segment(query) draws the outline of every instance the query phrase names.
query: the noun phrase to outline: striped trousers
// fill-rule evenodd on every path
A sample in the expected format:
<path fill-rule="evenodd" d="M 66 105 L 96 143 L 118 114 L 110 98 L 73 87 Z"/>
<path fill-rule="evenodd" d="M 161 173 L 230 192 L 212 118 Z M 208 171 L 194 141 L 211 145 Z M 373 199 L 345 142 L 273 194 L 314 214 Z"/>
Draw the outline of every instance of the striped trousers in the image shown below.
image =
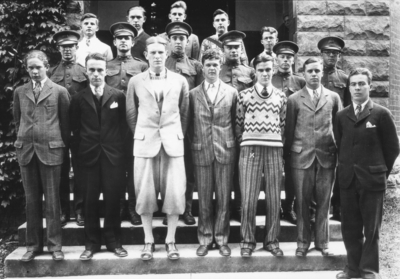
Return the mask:
<path fill-rule="evenodd" d="M 264 247 L 269 250 L 279 247 L 279 242 L 277 238 L 280 231 L 280 186 L 282 181 L 283 163 L 283 152 L 281 147 L 255 146 L 242 146 L 241 149 L 239 163 L 239 171 L 242 200 L 241 237 L 240 248 L 249 248 L 254 250 L 256 246 L 255 232 L 256 228 L 256 219 L 257 201 L 259 196 L 262 180 L 262 173 L 264 173 L 265 184 L 266 215 Z"/>
<path fill-rule="evenodd" d="M 229 215 L 229 202 L 233 177 L 234 164 L 221 164 L 215 159 L 211 165 L 207 166 L 194 166 L 195 181 L 198 189 L 199 201 L 199 215 L 198 238 L 200 245 L 208 245 L 212 243 L 215 237 L 215 241 L 219 246 L 227 245 L 230 230 Z M 216 197 L 216 204 L 215 215 L 212 201 L 214 190 Z"/>

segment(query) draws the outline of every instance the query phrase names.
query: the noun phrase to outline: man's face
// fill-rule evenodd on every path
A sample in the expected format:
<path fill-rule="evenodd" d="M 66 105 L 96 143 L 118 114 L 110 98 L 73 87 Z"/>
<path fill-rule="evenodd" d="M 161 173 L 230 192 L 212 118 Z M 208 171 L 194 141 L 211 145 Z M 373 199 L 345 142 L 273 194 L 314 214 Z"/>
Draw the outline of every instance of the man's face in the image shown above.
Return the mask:
<path fill-rule="evenodd" d="M 212 83 L 216 81 L 218 79 L 221 68 L 221 63 L 219 59 L 206 59 L 204 62 L 203 67 L 203 71 L 205 79 L 209 82 Z"/>
<path fill-rule="evenodd" d="M 270 85 L 272 77 L 273 71 L 273 62 L 271 61 L 267 61 L 269 62 L 262 62 L 256 65 L 256 76 L 257 80 L 262 86 L 266 86 Z"/>
<path fill-rule="evenodd" d="M 165 46 L 163 44 L 155 43 L 154 43 L 147 46 L 147 50 L 145 53 L 147 61 L 148 60 L 150 67 L 154 71 L 163 69 L 165 64 L 166 56 Z"/>
<path fill-rule="evenodd" d="M 224 54 L 226 59 L 231 60 L 237 60 L 240 58 L 241 52 L 241 45 L 224 45 Z"/>
<path fill-rule="evenodd" d="M 143 16 L 143 11 L 139 9 L 132 9 L 134 10 L 130 10 L 127 20 L 129 24 L 130 23 L 132 25 L 139 31 L 142 29 L 143 25 L 146 20 L 146 17 Z"/>
<path fill-rule="evenodd" d="M 290 20 L 289 16 L 286 16 L 284 19 L 284 23 L 288 28 L 290 25 Z"/>
<path fill-rule="evenodd" d="M 349 83 L 349 87 L 351 95 L 353 102 L 357 104 L 361 104 L 365 102 L 368 99 L 371 86 L 368 81 L 368 77 L 366 75 L 358 74 L 360 75 L 355 75 L 350 77 Z"/>
<path fill-rule="evenodd" d="M 262 36 L 262 38 L 261 42 L 263 45 L 265 50 L 271 52 L 273 47 L 277 42 L 277 33 L 264 32 Z"/>
<path fill-rule="evenodd" d="M 61 54 L 62 58 L 62 60 L 67 61 L 71 61 L 75 60 L 76 56 L 76 52 L 78 48 L 77 44 L 69 44 L 65 45 L 60 45 L 59 48 L 58 48 Z"/>
<path fill-rule="evenodd" d="M 173 35 L 170 37 L 170 41 L 172 48 L 173 52 L 178 53 L 183 53 L 186 47 L 188 40 L 186 36 L 182 35 Z"/>
<path fill-rule="evenodd" d="M 317 62 L 306 65 L 304 72 L 304 77 L 308 87 L 315 89 L 319 87 L 322 77 L 323 73 L 322 68 L 323 68 L 321 63 Z"/>
<path fill-rule="evenodd" d="M 186 18 L 186 14 L 184 9 L 182 8 L 174 8 L 170 10 L 169 18 L 171 21 L 172 22 L 177 22 L 175 21 L 183 22 Z"/>
<path fill-rule="evenodd" d="M 276 59 L 278 66 L 279 71 L 283 72 L 287 72 L 291 71 L 291 68 L 294 63 L 294 56 L 289 54 L 278 54 L 276 58 Z"/>
<path fill-rule="evenodd" d="M 36 81 L 34 82 L 39 82 L 46 78 L 46 73 L 48 69 L 49 68 L 45 66 L 43 61 L 38 58 L 34 57 L 36 58 L 31 58 L 27 60 L 27 70 L 32 80 Z"/>
<path fill-rule="evenodd" d="M 340 57 L 340 52 L 336 50 L 322 50 L 322 56 L 323 62 L 325 67 L 334 67 L 338 61 L 338 60 Z"/>
<path fill-rule="evenodd" d="M 97 87 L 103 85 L 104 83 L 105 78 L 106 74 L 106 61 L 90 59 L 87 61 L 86 68 L 87 73 L 91 85 Z"/>
<path fill-rule="evenodd" d="M 82 22 L 82 31 L 85 37 L 91 37 L 95 35 L 95 34 L 98 30 L 98 22 L 96 18 L 88 18 L 83 21 Z"/>
<path fill-rule="evenodd" d="M 124 36 L 119 36 L 115 37 L 114 42 L 113 42 L 116 47 L 118 51 L 123 52 L 129 52 L 133 46 L 133 39 L 131 36 L 127 35 L 122 35 Z"/>
<path fill-rule="evenodd" d="M 213 23 L 214 28 L 215 28 L 217 33 L 221 35 L 227 32 L 228 31 L 228 27 L 230 23 L 228 19 L 225 14 L 220 14 L 216 16 L 215 17 Z"/>

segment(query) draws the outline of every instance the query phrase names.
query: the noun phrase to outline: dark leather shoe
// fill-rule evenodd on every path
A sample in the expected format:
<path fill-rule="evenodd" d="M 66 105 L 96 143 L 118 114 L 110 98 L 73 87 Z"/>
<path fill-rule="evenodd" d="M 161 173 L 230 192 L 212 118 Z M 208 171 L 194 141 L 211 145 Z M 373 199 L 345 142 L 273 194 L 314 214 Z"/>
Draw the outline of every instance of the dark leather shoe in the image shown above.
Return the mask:
<path fill-rule="evenodd" d="M 282 219 L 287 221 L 293 224 L 296 224 L 297 222 L 297 217 L 294 211 L 292 209 L 291 211 L 283 212 L 282 217 Z"/>
<path fill-rule="evenodd" d="M 166 226 L 168 225 L 168 220 L 166 215 L 163 219 L 162 224 Z"/>
<path fill-rule="evenodd" d="M 80 256 L 80 260 L 82 261 L 86 261 L 92 259 L 95 252 L 91 250 L 85 250 Z"/>
<path fill-rule="evenodd" d="M 136 214 L 131 214 L 130 217 L 131 224 L 137 226 L 137 225 L 141 225 L 142 223 L 142 221 L 140 215 Z"/>
<path fill-rule="evenodd" d="M 308 249 L 306 248 L 297 248 L 296 251 L 295 255 L 298 257 L 305 257 L 307 255 Z"/>
<path fill-rule="evenodd" d="M 191 212 L 185 212 L 183 216 L 183 220 L 186 225 L 192 225 L 196 224 L 196 222 Z"/>
<path fill-rule="evenodd" d="M 219 254 L 223 256 L 230 256 L 231 254 L 231 250 L 228 245 L 223 245 L 219 247 Z"/>
<path fill-rule="evenodd" d="M 178 249 L 176 247 L 174 242 L 170 242 L 172 243 L 165 244 L 166 248 L 167 254 L 168 259 L 173 260 L 178 260 L 180 256 Z"/>
<path fill-rule="evenodd" d="M 127 252 L 124 248 L 120 247 L 121 248 L 109 249 L 107 250 L 114 253 L 114 255 L 116 255 L 118 257 L 125 257 L 129 254 Z"/>
<path fill-rule="evenodd" d="M 196 252 L 197 256 L 206 256 L 208 254 L 208 250 L 212 249 L 212 244 L 208 245 L 200 245 L 197 250 Z"/>
<path fill-rule="evenodd" d="M 155 250 L 155 244 L 153 243 L 146 243 L 142 251 L 141 252 L 141 258 L 143 261 L 147 261 L 153 259 L 153 253 Z"/>
<path fill-rule="evenodd" d="M 342 271 L 343 272 L 338 273 L 336 276 L 337 279 L 351 279 L 351 278 L 346 272 Z"/>
<path fill-rule="evenodd" d="M 28 262 L 33 260 L 36 256 L 41 254 L 43 252 L 37 251 L 28 251 L 22 256 L 21 261 L 24 262 Z"/>
<path fill-rule="evenodd" d="M 240 252 L 242 257 L 251 257 L 252 255 L 252 250 L 249 248 L 241 248 L 241 252 Z"/>
<path fill-rule="evenodd" d="M 52 259 L 55 261 L 59 261 L 64 260 L 64 255 L 62 251 L 54 251 L 52 254 Z"/>
<path fill-rule="evenodd" d="M 60 219 L 61 223 L 61 227 L 64 227 L 67 223 L 69 219 L 66 214 L 61 214 Z"/>
<path fill-rule="evenodd" d="M 316 248 L 316 250 L 321 252 L 322 256 L 326 257 L 330 256 L 334 256 L 334 253 L 332 252 L 327 248 Z"/>
<path fill-rule="evenodd" d="M 276 257 L 280 257 L 284 255 L 282 250 L 278 247 L 271 249 L 266 249 L 265 247 L 265 251 L 266 250 L 272 254 L 272 255 Z"/>
<path fill-rule="evenodd" d="M 76 224 L 79 226 L 84 226 L 85 222 L 84 220 L 84 216 L 82 214 L 78 213 L 77 212 L 76 219 Z"/>

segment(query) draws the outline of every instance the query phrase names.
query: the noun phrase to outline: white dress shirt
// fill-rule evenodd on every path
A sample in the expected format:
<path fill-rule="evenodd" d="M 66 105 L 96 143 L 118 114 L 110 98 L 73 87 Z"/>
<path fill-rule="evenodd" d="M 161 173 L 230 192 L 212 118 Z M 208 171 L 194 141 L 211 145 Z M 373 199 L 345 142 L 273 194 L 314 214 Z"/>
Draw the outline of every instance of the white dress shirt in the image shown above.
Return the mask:
<path fill-rule="evenodd" d="M 44 85 L 47 80 L 47 77 L 44 78 L 44 79 L 40 81 L 40 91 L 43 89 Z M 32 79 L 33 87 L 34 89 L 35 87 L 37 82 L 33 80 Z"/>
<path fill-rule="evenodd" d="M 256 89 L 259 94 L 259 95 L 263 96 L 261 94 L 264 88 L 263 84 L 262 86 L 258 81 L 255 85 Z M 267 93 L 268 91 L 268 97 L 271 94 L 272 90 L 272 83 L 271 83 L 266 87 Z M 263 97 L 265 97 L 264 95 Z"/>
<path fill-rule="evenodd" d="M 97 88 L 99 89 L 98 93 L 96 90 L 96 87 L 92 85 L 91 83 L 90 86 L 90 87 L 95 96 L 97 96 L 97 94 L 101 96 L 103 95 L 104 91 L 104 84 L 98 87 Z"/>
<path fill-rule="evenodd" d="M 78 44 L 78 48 L 76 52 L 76 62 L 84 67 L 85 67 L 85 60 L 88 55 L 92 53 L 99 53 L 103 55 L 106 59 L 108 61 L 112 60 L 113 56 L 111 48 L 106 44 L 100 41 L 97 37 L 93 37 L 88 40 L 90 40 L 89 47 L 87 44 L 87 38 L 83 37 L 83 38 Z"/>
<path fill-rule="evenodd" d="M 207 94 L 211 102 L 214 103 L 216 97 L 219 89 L 220 84 L 220 80 L 218 79 L 217 81 L 211 84 L 205 80 L 204 82 L 204 86 Z"/>
<path fill-rule="evenodd" d="M 367 98 L 367 100 L 363 103 L 361 104 L 361 108 L 360 112 L 362 112 L 364 109 L 369 100 L 369 98 Z M 356 116 L 357 114 L 357 108 L 356 110 L 357 107 L 359 105 L 353 102 L 353 106 L 355 114 Z"/>
<path fill-rule="evenodd" d="M 316 90 L 318 95 L 318 98 L 320 98 L 321 94 L 322 87 L 320 86 L 316 89 L 312 89 L 306 86 L 306 88 L 311 97 L 312 101 L 314 98 L 314 90 Z"/>

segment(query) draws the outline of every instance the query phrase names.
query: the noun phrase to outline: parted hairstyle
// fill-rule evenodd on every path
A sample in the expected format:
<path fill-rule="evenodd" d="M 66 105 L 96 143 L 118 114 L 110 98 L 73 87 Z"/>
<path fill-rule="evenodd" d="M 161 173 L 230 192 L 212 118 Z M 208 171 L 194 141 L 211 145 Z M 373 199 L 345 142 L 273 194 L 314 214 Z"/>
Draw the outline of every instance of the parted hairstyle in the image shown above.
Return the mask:
<path fill-rule="evenodd" d="M 83 22 L 85 19 L 92 18 L 96 19 L 96 24 L 99 25 L 99 20 L 97 16 L 95 14 L 91 13 L 87 13 L 83 15 L 80 21 Z"/>
<path fill-rule="evenodd" d="M 213 14 L 213 18 L 214 20 L 216 16 L 222 14 L 226 15 L 226 16 L 229 21 L 229 17 L 228 14 L 224 11 L 220 9 L 217 9 Z"/>
<path fill-rule="evenodd" d="M 323 62 L 321 58 L 317 57 L 312 57 L 308 59 L 304 62 L 303 67 L 303 71 L 305 71 L 306 67 L 306 65 L 314 63 L 321 63 L 319 64 L 323 65 Z"/>
<path fill-rule="evenodd" d="M 363 75 L 367 76 L 368 80 L 368 84 L 371 84 L 372 78 L 372 74 L 370 70 L 366 68 L 355 68 L 357 69 L 352 70 L 349 75 L 348 80 L 350 84 L 350 79 L 352 76 L 359 75 Z"/>
<path fill-rule="evenodd" d="M 204 64 L 205 60 L 218 59 L 221 63 L 221 54 L 217 51 L 213 49 L 208 49 L 210 50 L 205 51 L 202 57 L 202 61 L 201 61 L 204 66 Z"/>
<path fill-rule="evenodd" d="M 186 13 L 187 7 L 187 6 L 185 2 L 183 1 L 176 1 L 176 2 L 172 4 L 170 9 L 172 10 L 174 8 L 181 8 L 185 10 Z"/>
<path fill-rule="evenodd" d="M 278 35 L 278 31 L 275 28 L 271 27 L 270 27 L 265 26 L 261 28 L 260 31 L 261 36 L 262 36 L 264 32 L 268 32 L 272 34 L 275 33 Z"/>
<path fill-rule="evenodd" d="M 146 17 L 146 10 L 141 6 L 134 6 L 130 7 L 127 11 L 127 16 L 129 16 L 130 11 L 136 9 L 141 10 L 143 14 L 143 17 Z"/>
<path fill-rule="evenodd" d="M 87 67 L 87 61 L 90 60 L 96 60 L 103 61 L 107 63 L 107 62 L 106 58 L 101 54 L 99 53 L 92 53 L 88 55 L 87 56 L 85 59 L 85 64 Z"/>
<path fill-rule="evenodd" d="M 273 65 L 274 63 L 275 62 L 273 57 L 264 53 L 261 54 L 257 55 L 254 59 L 253 63 L 255 70 L 257 66 L 257 65 L 261 63 L 272 61 Z"/>
<path fill-rule="evenodd" d="M 32 50 L 26 54 L 24 58 L 24 63 L 26 67 L 27 65 L 27 61 L 32 58 L 37 58 L 42 61 L 45 67 L 48 67 L 49 65 L 48 58 L 46 54 L 42 51 L 38 50 Z"/>

